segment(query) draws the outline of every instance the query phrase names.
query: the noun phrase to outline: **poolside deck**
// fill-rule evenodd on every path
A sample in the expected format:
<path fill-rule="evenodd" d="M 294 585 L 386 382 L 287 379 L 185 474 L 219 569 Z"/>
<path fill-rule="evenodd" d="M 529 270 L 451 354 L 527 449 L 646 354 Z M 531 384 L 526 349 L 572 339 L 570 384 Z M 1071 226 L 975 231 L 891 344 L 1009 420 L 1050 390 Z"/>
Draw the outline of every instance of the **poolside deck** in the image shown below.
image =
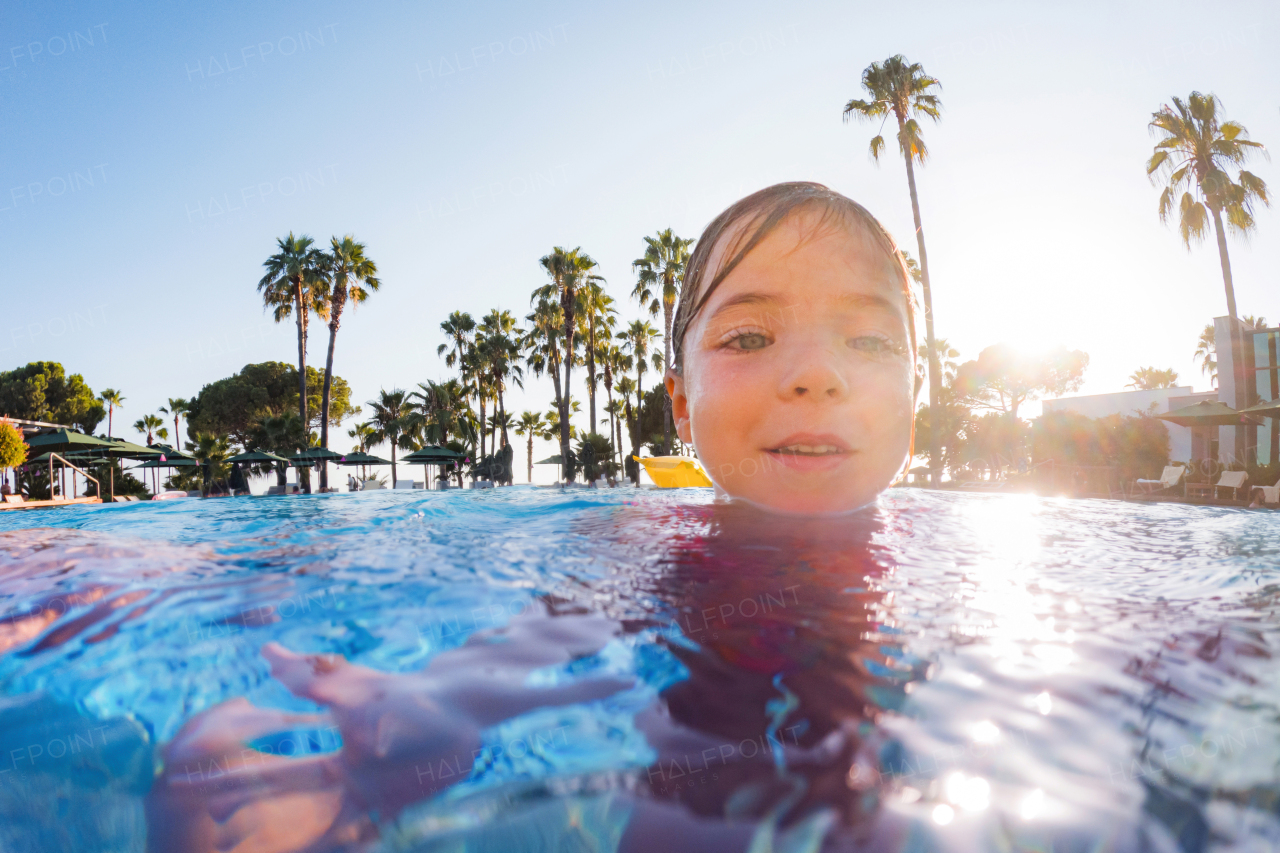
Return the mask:
<path fill-rule="evenodd" d="M 81 498 L 24 501 L 19 503 L 0 502 L 0 511 L 48 508 L 74 505 L 103 503 L 99 497 L 79 497 Z"/>

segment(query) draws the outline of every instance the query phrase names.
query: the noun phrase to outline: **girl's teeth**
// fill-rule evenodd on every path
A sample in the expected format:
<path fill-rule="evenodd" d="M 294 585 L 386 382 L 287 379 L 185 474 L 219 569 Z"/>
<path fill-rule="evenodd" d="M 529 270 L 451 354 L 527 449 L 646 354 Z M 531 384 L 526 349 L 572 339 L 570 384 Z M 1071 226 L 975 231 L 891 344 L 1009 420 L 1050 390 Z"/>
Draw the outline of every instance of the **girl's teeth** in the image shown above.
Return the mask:
<path fill-rule="evenodd" d="M 782 452 L 806 455 L 825 455 L 839 452 L 835 446 L 827 445 L 792 445 L 778 449 Z"/>

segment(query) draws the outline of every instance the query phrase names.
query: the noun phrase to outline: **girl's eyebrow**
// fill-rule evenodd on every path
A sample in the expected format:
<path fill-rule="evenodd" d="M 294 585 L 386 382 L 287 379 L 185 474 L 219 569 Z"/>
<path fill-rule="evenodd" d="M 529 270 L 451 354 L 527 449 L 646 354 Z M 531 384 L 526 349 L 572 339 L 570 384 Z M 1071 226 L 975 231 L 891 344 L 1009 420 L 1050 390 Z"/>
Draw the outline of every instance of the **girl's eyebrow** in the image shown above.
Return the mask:
<path fill-rule="evenodd" d="M 880 310 L 891 314 L 905 321 L 905 313 L 898 303 L 879 294 L 847 293 L 838 297 L 838 301 L 843 306 L 861 310 Z M 781 301 L 772 294 L 748 291 L 728 298 L 713 312 L 712 317 L 716 316 L 731 308 L 743 305 L 760 305 L 777 307 Z"/>

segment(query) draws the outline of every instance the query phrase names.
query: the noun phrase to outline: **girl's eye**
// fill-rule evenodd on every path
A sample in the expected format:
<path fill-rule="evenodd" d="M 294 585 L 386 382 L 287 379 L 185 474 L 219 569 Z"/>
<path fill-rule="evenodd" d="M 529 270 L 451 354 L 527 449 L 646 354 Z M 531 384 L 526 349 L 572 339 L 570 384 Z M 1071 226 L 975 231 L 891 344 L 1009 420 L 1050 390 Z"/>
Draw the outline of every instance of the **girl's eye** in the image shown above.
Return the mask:
<path fill-rule="evenodd" d="M 897 349 L 892 341 L 878 336 L 870 335 L 851 337 L 847 341 L 848 346 L 853 349 L 866 354 L 879 356 L 891 354 Z"/>
<path fill-rule="evenodd" d="M 768 345 L 768 339 L 764 334 L 758 333 L 744 333 L 738 335 L 731 339 L 729 343 L 732 348 L 743 350 L 758 350 L 763 348 Z"/>

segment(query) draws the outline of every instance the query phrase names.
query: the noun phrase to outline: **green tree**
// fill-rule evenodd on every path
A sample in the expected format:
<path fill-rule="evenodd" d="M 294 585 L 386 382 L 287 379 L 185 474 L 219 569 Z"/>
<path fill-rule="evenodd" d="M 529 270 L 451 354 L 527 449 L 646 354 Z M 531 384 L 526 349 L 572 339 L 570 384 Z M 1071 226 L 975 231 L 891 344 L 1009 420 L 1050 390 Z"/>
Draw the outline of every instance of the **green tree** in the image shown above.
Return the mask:
<path fill-rule="evenodd" d="M 126 399 L 121 392 L 115 389 L 107 388 L 100 394 L 99 399 L 107 407 L 108 419 L 108 438 L 112 437 L 113 423 L 113 413 L 115 407 L 122 407 Z"/>
<path fill-rule="evenodd" d="M 874 62 L 864 70 L 861 82 L 870 99 L 851 99 L 844 108 L 843 116 L 846 121 L 853 118 L 880 122 L 880 132 L 870 141 L 871 158 L 877 162 L 885 147 L 883 125 L 891 117 L 896 121 L 899 152 L 904 158 L 917 241 L 926 333 L 926 351 L 929 357 L 929 404 L 936 405 L 940 399 L 942 381 L 936 355 L 930 276 L 914 171 L 914 162 L 924 164 L 928 155 L 918 118 L 924 116 L 936 122 L 940 117 L 941 103 L 936 91 L 942 87 L 937 79 L 925 74 L 920 63 L 911 63 L 900 53 L 881 62 Z M 938 448 L 930 445 L 931 484 L 935 489 L 940 485 L 942 456 Z"/>
<path fill-rule="evenodd" d="M 1083 382 L 1083 375 L 1089 361 L 1087 353 L 1060 347 L 1039 356 L 1029 356 L 1000 343 L 982 350 L 977 360 L 963 363 L 958 370 L 955 385 L 957 397 L 976 407 L 1006 412 L 1015 420 L 1022 404 L 1046 395 L 1057 396 L 1079 389 Z"/>
<path fill-rule="evenodd" d="M 527 452 L 528 482 L 532 483 L 533 453 L 533 443 L 535 438 L 549 438 L 547 424 L 540 413 L 525 410 L 521 415 L 515 427 L 516 435 L 527 436 Z"/>
<path fill-rule="evenodd" d="M 345 305 L 349 299 L 353 308 L 367 300 L 369 294 L 380 289 L 376 263 L 365 255 L 365 244 L 355 241 L 349 233 L 340 240 L 336 237 L 331 238 L 331 248 L 325 259 L 325 273 L 328 279 L 328 316 L 329 338 L 323 384 L 321 407 L 320 447 L 327 448 L 330 419 L 331 389 L 333 377 L 333 363 L 336 339 Z M 321 488 L 327 488 L 327 464 L 321 467 Z"/>
<path fill-rule="evenodd" d="M 63 424 L 73 426 L 85 433 L 92 433 L 107 415 L 105 407 L 79 374 L 66 375 L 63 366 L 56 362 L 32 362 L 23 367 L 0 373 L 0 413 L 14 418 Z"/>
<path fill-rule="evenodd" d="M 278 414 L 265 414 L 252 425 L 247 440 L 244 444 L 246 450 L 261 450 L 287 457 L 307 448 L 310 443 L 301 425 L 297 412 L 286 410 Z M 280 463 L 255 466 L 257 474 L 275 473 L 278 485 L 284 487 L 287 483 L 287 473 L 286 466 Z M 299 469 L 301 481 L 304 469 Z"/>
<path fill-rule="evenodd" d="M 188 434 L 193 437 L 198 432 L 230 435 L 238 445 L 245 445 L 253 425 L 263 417 L 283 415 L 288 409 L 297 409 L 297 372 L 292 366 L 281 362 L 264 362 L 247 365 L 234 375 L 207 385 L 190 402 L 188 417 Z M 330 426 L 337 426 L 343 419 L 359 414 L 360 408 L 350 404 L 350 387 L 344 379 L 335 375 L 331 385 Z M 306 386 L 309 399 L 313 405 L 308 410 L 320 415 L 319 401 L 323 385 L 323 374 L 314 367 L 308 367 Z M 317 427 L 317 423 L 308 423 L 308 430 Z"/>
<path fill-rule="evenodd" d="M 1224 224 L 1241 237 L 1255 229 L 1254 202 L 1270 205 L 1265 181 L 1241 167 L 1253 154 L 1265 150 L 1261 143 L 1249 139 L 1247 130 L 1237 122 L 1223 119 L 1216 96 L 1192 91 L 1186 101 L 1173 97 L 1173 106 L 1165 105 L 1152 115 L 1148 128 L 1160 137 L 1145 168 L 1154 183 L 1158 176 L 1163 186 L 1157 207 L 1162 223 L 1177 215 L 1181 239 L 1188 249 L 1205 238 L 1211 218 L 1216 238 L 1230 322 L 1232 361 L 1240 369 L 1243 351 Z M 1249 405 L 1249 390 L 1242 374 L 1236 377 L 1234 407 L 1239 408 Z M 1245 430 L 1236 429 L 1236 457 L 1244 459 Z"/>
<path fill-rule="evenodd" d="M 633 270 L 638 273 L 638 281 L 631 295 L 654 317 L 661 310 L 664 321 L 664 364 L 670 364 L 673 314 L 675 304 L 680 294 L 693 240 L 676 236 L 670 227 L 651 237 L 645 237 L 646 248 L 643 256 L 633 262 Z M 669 398 L 664 404 L 664 454 L 669 453 L 672 426 L 671 404 Z"/>
<path fill-rule="evenodd" d="M 1133 388 L 1137 390 L 1151 390 L 1172 388 L 1176 386 L 1178 375 L 1173 368 L 1163 370 L 1152 367 L 1140 367 L 1129 377 L 1130 381 L 1126 387 Z"/>
<path fill-rule="evenodd" d="M 306 235 L 295 237 L 291 231 L 287 237 L 277 239 L 278 251 L 263 263 L 266 273 L 259 282 L 257 287 L 263 298 L 265 308 L 272 308 L 274 321 L 278 323 L 291 316 L 295 317 L 298 339 L 298 366 L 295 376 L 298 386 L 296 401 L 301 423 L 309 423 L 308 406 L 306 352 L 309 319 L 312 312 L 327 320 L 328 281 L 325 272 L 326 260 L 323 252 L 313 247 L 314 240 Z"/>
<path fill-rule="evenodd" d="M 390 445 L 392 466 L 392 488 L 396 488 L 396 447 L 412 448 L 412 435 L 409 428 L 409 417 L 412 412 L 404 390 L 396 389 L 389 391 L 383 389 L 376 400 L 367 401 L 372 413 L 369 422 L 374 429 L 374 441 L 379 443 L 386 442 Z"/>
<path fill-rule="evenodd" d="M 558 303 L 549 298 L 539 290 L 534 293 L 532 300 L 535 309 L 525 318 L 530 324 L 521 341 L 527 368 L 536 376 L 550 374 L 553 380 L 554 404 L 558 413 L 563 411 L 564 401 L 560 381 L 560 366 L 564 356 L 561 344 L 561 335 L 563 328 L 563 314 Z M 560 419 L 557 413 L 556 423 Z"/>

